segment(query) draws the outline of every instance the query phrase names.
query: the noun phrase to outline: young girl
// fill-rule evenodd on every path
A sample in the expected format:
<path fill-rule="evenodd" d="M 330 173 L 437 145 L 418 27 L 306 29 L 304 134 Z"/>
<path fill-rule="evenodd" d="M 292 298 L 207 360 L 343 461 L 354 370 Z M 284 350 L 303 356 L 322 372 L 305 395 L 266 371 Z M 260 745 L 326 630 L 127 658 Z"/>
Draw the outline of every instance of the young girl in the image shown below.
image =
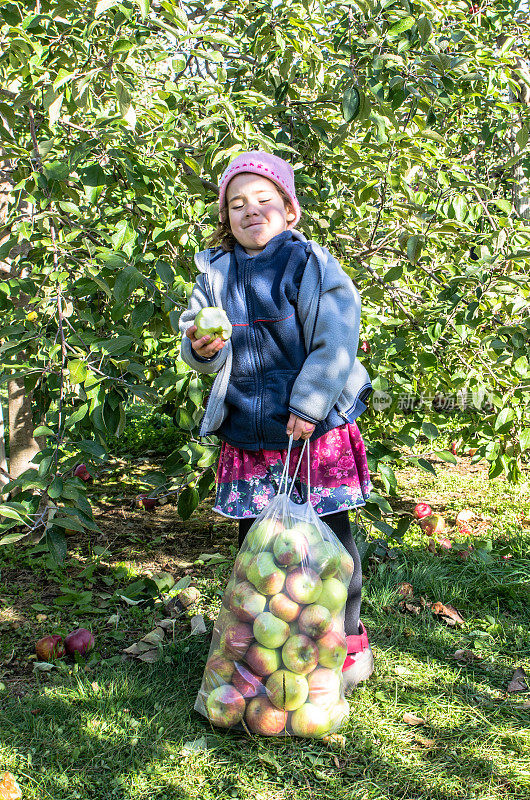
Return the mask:
<path fill-rule="evenodd" d="M 239 547 L 255 518 L 277 492 L 290 434 L 294 445 L 308 438 L 311 444 L 311 503 L 352 556 L 355 566 L 346 602 L 345 623 L 348 651 L 344 667 L 344 685 L 347 692 L 373 672 L 373 658 L 365 629 L 360 620 L 362 574 L 359 556 L 350 528 L 348 509 L 363 506 L 372 488 L 362 439 L 355 419 L 367 408 L 364 402 L 372 390 L 368 373 L 356 357 L 359 339 L 360 297 L 352 282 L 327 249 L 305 238 L 295 227 L 301 217 L 292 168 L 284 159 L 260 151 L 245 152 L 230 163 L 221 177 L 219 195 L 219 225 L 208 243 L 212 247 L 194 256 L 199 272 L 187 310 L 181 315 L 182 359 L 200 373 L 217 373 L 200 428 L 201 437 L 213 433 L 222 440 L 214 511 L 239 521 Z M 193 320 L 203 306 L 222 306 L 233 326 L 230 340 L 196 338 Z M 301 502 L 307 487 L 306 460 L 302 460 L 299 493 L 292 496 Z M 291 475 L 297 459 L 292 459 Z"/>

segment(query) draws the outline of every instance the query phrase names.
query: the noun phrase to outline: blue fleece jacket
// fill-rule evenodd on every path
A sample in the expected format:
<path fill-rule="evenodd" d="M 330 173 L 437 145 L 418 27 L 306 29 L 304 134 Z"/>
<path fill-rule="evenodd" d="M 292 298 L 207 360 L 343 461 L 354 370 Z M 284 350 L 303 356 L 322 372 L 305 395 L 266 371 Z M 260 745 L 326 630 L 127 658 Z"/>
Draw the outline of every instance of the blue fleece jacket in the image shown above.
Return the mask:
<path fill-rule="evenodd" d="M 371 390 L 370 378 L 365 368 L 356 356 L 359 339 L 360 297 L 351 280 L 327 249 L 307 239 L 297 229 L 274 236 L 261 253 L 250 259 L 242 248 L 236 253 L 227 253 L 218 248 L 197 252 L 195 259 L 199 272 L 187 310 L 181 315 L 179 326 L 182 334 L 181 357 L 199 372 L 217 375 L 210 393 L 199 433 L 221 435 L 246 449 L 275 449 L 286 446 L 285 426 L 290 412 L 317 424 L 312 439 L 332 428 L 357 418 L 366 408 L 365 402 Z M 236 328 L 231 340 L 211 359 L 198 358 L 185 334 L 200 308 L 210 305 L 220 306 L 235 315 Z M 252 430 L 247 441 L 239 441 L 239 426 L 232 428 L 229 416 L 237 403 L 239 420 L 248 413 Z M 274 363 L 283 365 L 289 380 L 276 381 Z M 270 263 L 261 274 L 259 258 L 266 266 L 273 251 L 282 257 L 273 259 L 278 268 L 275 273 Z M 243 397 L 244 382 L 249 387 L 250 405 Z M 298 256 L 305 251 L 306 263 L 303 269 Z M 262 391 L 267 394 L 267 404 L 261 403 Z M 291 253 L 292 261 L 284 255 L 285 248 Z M 249 328 L 241 336 L 238 327 Z M 252 289 L 248 282 L 252 274 Z"/>

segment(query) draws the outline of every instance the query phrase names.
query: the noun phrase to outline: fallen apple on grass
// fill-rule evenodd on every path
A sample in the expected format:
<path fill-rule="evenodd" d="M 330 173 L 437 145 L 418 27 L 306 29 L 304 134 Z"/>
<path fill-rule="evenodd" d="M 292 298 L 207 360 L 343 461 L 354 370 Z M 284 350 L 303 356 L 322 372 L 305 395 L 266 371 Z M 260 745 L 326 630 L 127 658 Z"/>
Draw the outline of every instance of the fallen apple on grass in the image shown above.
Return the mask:
<path fill-rule="evenodd" d="M 37 656 L 41 661 L 50 662 L 62 657 L 65 655 L 65 649 L 62 637 L 59 635 L 49 635 L 41 638 L 35 645 L 35 649 Z"/>
<path fill-rule="evenodd" d="M 425 502 L 420 502 L 415 506 L 413 514 L 415 519 L 418 520 L 428 517 L 433 513 L 430 505 Z"/>
<path fill-rule="evenodd" d="M 474 519 L 475 515 L 473 511 L 469 509 L 463 509 L 456 515 L 456 521 L 457 525 L 466 525 L 470 523 Z"/>
<path fill-rule="evenodd" d="M 157 506 L 158 500 L 146 494 L 141 494 L 136 496 L 135 502 L 138 507 L 142 507 L 147 510 L 151 510 Z"/>
<path fill-rule="evenodd" d="M 424 533 L 429 536 L 441 533 L 445 530 L 445 520 L 440 514 L 432 514 L 429 516 L 425 517 L 420 520 L 420 525 Z"/>
<path fill-rule="evenodd" d="M 64 640 L 64 646 L 67 654 L 71 656 L 77 653 L 81 655 L 85 655 L 94 648 L 95 640 L 94 636 L 87 628 L 78 628 L 67 635 Z"/>

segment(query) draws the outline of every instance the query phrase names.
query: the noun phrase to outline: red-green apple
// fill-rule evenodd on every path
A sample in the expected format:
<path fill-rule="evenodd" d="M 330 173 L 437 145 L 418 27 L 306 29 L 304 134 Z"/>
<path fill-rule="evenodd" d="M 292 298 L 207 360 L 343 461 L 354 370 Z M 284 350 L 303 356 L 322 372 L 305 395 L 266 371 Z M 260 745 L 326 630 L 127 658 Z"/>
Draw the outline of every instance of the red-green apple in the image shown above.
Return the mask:
<path fill-rule="evenodd" d="M 342 581 L 348 586 L 352 575 L 354 571 L 354 563 L 352 558 L 347 552 L 343 551 L 340 558 L 340 566 L 339 575 Z"/>
<path fill-rule="evenodd" d="M 251 562 L 247 572 L 247 578 L 256 588 L 260 592 L 266 595 L 274 595 L 282 591 L 285 580 L 285 572 L 276 565 L 272 553 L 266 551 L 258 553 Z"/>
<path fill-rule="evenodd" d="M 280 619 L 269 611 L 259 614 L 256 618 L 253 625 L 254 637 L 259 643 L 267 648 L 272 649 L 280 647 L 286 642 L 290 635 L 290 631 L 288 623 Z"/>
<path fill-rule="evenodd" d="M 421 519 L 420 525 L 424 533 L 429 536 L 445 531 L 445 519 L 440 515 L 436 514 L 432 514 Z"/>
<path fill-rule="evenodd" d="M 267 676 L 273 673 L 279 669 L 281 662 L 280 650 L 272 650 L 254 642 L 249 648 L 245 656 L 245 661 L 253 672 L 260 676 Z"/>
<path fill-rule="evenodd" d="M 308 702 L 303 705 L 294 711 L 291 717 L 291 728 L 294 735 L 304 737 L 312 737 L 319 738 L 329 733 L 332 727 L 329 711 L 322 707 Z"/>
<path fill-rule="evenodd" d="M 274 556 L 278 564 L 282 566 L 290 566 L 301 563 L 302 559 L 306 558 L 309 550 L 309 545 L 305 536 L 292 529 L 286 529 L 282 532 L 278 534 L 274 540 L 273 549 Z"/>
<path fill-rule="evenodd" d="M 306 678 L 303 675 L 297 674 L 285 669 L 280 669 L 275 672 L 267 679 L 266 686 L 266 691 L 269 698 L 275 706 L 284 710 L 291 711 L 301 706 L 307 698 L 309 689 Z"/>
<path fill-rule="evenodd" d="M 220 727 L 229 728 L 240 722 L 243 717 L 246 706 L 245 698 L 232 685 L 226 684 L 213 690 L 208 696 L 206 706 L 209 719 L 215 725 Z"/>
<path fill-rule="evenodd" d="M 298 623 L 300 631 L 310 637 L 317 638 L 321 636 L 331 628 L 332 624 L 332 617 L 329 609 L 319 604 L 312 604 L 305 607 L 302 611 L 299 617 Z"/>
<path fill-rule="evenodd" d="M 196 340 L 209 335 L 209 342 L 218 337 L 225 341 L 229 339 L 232 333 L 232 326 L 224 310 L 218 307 L 203 307 L 196 315 L 193 323 L 197 328 L 195 334 Z"/>
<path fill-rule="evenodd" d="M 91 476 L 85 464 L 83 463 L 78 465 L 75 469 L 73 473 L 74 476 L 78 477 L 85 482 L 91 481 Z"/>
<path fill-rule="evenodd" d="M 273 705 L 267 697 L 260 696 L 253 699 L 249 702 L 245 716 L 245 719 L 249 729 L 254 733 L 269 736 L 280 734 L 284 729 L 286 724 L 288 715 L 286 711 L 280 709 Z"/>
<path fill-rule="evenodd" d="M 325 607 L 330 611 L 332 615 L 336 613 L 342 609 L 346 602 L 347 596 L 347 588 L 341 581 L 334 577 L 330 577 L 322 580 L 322 589 L 318 599 L 318 604 Z"/>
<path fill-rule="evenodd" d="M 304 634 L 298 634 L 287 639 L 282 649 L 282 659 L 285 666 L 288 670 L 297 674 L 307 675 L 315 669 L 319 660 L 319 649 L 313 640 Z"/>
<path fill-rule="evenodd" d="M 323 666 L 332 669 L 342 668 L 347 652 L 347 647 L 345 637 L 336 631 L 330 630 L 316 641 L 319 651 L 319 663 Z"/>
<path fill-rule="evenodd" d="M 431 508 L 428 504 L 424 502 L 420 502 L 415 506 L 413 514 L 416 520 L 420 520 L 431 515 L 433 513 Z"/>
<path fill-rule="evenodd" d="M 301 607 L 298 603 L 296 603 L 284 593 L 278 593 L 270 598 L 269 603 L 269 610 L 277 617 L 289 623 L 290 623 L 297 619 L 300 613 Z"/>
<path fill-rule="evenodd" d="M 252 698 L 265 691 L 262 678 L 254 674 L 251 670 L 246 668 L 243 664 L 236 663 L 232 677 L 232 685 L 246 698 Z"/>
<path fill-rule="evenodd" d="M 305 604 L 316 602 L 320 595 L 322 588 L 322 582 L 319 576 L 312 569 L 300 567 L 287 574 L 286 589 L 291 599 L 298 603 Z"/>
<path fill-rule="evenodd" d="M 230 595 L 229 602 L 230 607 L 239 620 L 246 622 L 252 622 L 264 609 L 266 604 L 266 600 L 265 596 L 256 591 L 255 587 L 247 581 L 237 583 Z"/>
<path fill-rule="evenodd" d="M 230 682 L 234 671 L 234 662 L 226 657 L 220 650 L 215 650 L 209 658 L 206 664 L 203 679 L 205 686 L 209 691 L 219 686 Z"/>
<path fill-rule="evenodd" d="M 323 667 L 318 667 L 307 677 L 309 688 L 309 701 L 318 706 L 332 706 L 339 702 L 341 683 L 341 677 L 338 670 L 334 670 Z"/>
<path fill-rule="evenodd" d="M 246 623 L 241 622 L 234 625 L 229 626 L 225 628 L 221 636 L 220 643 L 220 647 L 223 653 L 227 656 L 237 659 L 244 656 L 254 638 L 252 627 Z"/>
<path fill-rule="evenodd" d="M 320 543 L 312 547 L 309 556 L 309 562 L 312 569 L 323 579 L 331 576 L 335 574 L 340 565 L 340 552 L 331 542 L 321 541 Z"/>
<path fill-rule="evenodd" d="M 65 649 L 62 637 L 59 635 L 47 635 L 36 642 L 35 646 L 35 650 L 39 660 L 46 662 L 50 662 L 65 655 Z"/>

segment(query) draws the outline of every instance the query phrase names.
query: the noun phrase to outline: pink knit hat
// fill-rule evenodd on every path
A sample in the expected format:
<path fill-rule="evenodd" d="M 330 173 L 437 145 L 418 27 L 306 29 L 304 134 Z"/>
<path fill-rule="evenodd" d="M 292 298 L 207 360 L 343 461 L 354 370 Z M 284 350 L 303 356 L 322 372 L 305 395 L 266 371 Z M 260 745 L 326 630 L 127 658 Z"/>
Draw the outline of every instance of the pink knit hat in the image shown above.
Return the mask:
<path fill-rule="evenodd" d="M 219 186 L 219 214 L 221 221 L 225 221 L 223 217 L 223 208 L 225 200 L 227 186 L 231 179 L 240 173 L 249 172 L 264 176 L 275 183 L 285 191 L 290 199 L 296 215 L 291 227 L 297 226 L 301 213 L 295 190 L 294 173 L 292 166 L 280 157 L 262 151 L 251 151 L 242 153 L 231 162 L 222 175 Z"/>

